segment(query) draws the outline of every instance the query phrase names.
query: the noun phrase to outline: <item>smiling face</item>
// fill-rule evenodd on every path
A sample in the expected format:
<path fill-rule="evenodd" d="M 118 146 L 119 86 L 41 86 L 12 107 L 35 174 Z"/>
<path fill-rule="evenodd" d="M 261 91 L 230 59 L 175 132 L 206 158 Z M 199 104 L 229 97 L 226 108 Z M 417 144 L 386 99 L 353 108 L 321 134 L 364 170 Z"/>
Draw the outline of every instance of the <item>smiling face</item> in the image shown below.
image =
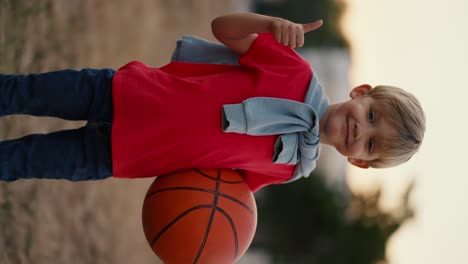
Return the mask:
<path fill-rule="evenodd" d="M 343 155 L 347 157 L 349 162 L 354 165 L 363 168 L 369 168 L 367 161 L 375 160 L 379 158 L 379 150 L 382 149 L 386 139 L 398 137 L 398 132 L 388 121 L 378 101 L 367 95 L 372 88 L 368 85 L 362 85 L 353 89 L 350 94 L 351 99 L 341 103 L 331 105 L 320 121 L 320 138 L 321 143 L 333 146 Z"/>

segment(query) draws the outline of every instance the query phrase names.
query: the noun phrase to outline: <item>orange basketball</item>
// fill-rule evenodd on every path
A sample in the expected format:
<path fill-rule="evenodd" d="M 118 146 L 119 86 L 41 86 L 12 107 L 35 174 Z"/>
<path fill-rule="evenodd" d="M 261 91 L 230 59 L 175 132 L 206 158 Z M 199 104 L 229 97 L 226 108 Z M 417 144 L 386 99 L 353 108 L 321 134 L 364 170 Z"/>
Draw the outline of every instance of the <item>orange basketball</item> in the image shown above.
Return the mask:
<path fill-rule="evenodd" d="M 226 264 L 235 262 L 246 252 L 253 238 L 257 222 L 257 211 L 254 197 L 247 185 L 236 171 L 228 169 L 181 170 L 167 175 L 157 177 L 150 187 L 145 198 L 142 217 L 145 236 L 153 251 L 167 264 L 204 263 Z"/>

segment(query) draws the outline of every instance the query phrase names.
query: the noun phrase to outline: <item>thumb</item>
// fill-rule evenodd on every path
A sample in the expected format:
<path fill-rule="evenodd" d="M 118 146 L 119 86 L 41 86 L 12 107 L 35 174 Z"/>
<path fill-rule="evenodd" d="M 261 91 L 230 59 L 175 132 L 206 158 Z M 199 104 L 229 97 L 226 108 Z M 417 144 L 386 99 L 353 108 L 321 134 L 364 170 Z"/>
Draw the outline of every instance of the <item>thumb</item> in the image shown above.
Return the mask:
<path fill-rule="evenodd" d="M 320 19 L 320 20 L 315 21 L 315 22 L 303 24 L 302 25 L 304 33 L 310 32 L 315 30 L 319 28 L 323 25 L 323 20 Z"/>

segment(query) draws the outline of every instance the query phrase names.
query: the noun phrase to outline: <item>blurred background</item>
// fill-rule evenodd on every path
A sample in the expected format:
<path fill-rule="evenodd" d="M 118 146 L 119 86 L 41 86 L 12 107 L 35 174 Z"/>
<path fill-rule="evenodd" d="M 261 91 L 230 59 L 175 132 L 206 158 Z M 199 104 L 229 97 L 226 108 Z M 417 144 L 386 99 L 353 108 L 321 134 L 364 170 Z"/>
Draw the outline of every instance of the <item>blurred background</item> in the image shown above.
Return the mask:
<path fill-rule="evenodd" d="M 468 214 L 465 204 L 468 175 L 462 166 L 468 147 L 466 136 L 466 83 L 462 80 L 468 59 L 468 20 L 464 14 L 468 7 L 467 1 L 402 0 L 200 0 L 0 0 L 0 73 L 24 73 L 48 71 L 64 68 L 103 67 L 117 68 L 132 60 L 140 60 L 157 67 L 167 63 L 178 39 L 185 33 L 213 40 L 209 24 L 214 17 L 228 12 L 251 11 L 288 18 L 296 22 L 308 22 L 321 18 L 325 23 L 321 29 L 307 35 L 306 46 L 297 51 L 311 63 L 332 102 L 346 100 L 350 89 L 362 83 L 396 85 L 414 93 L 421 101 L 427 117 L 427 131 L 421 151 L 407 163 L 397 168 L 381 170 L 362 170 L 350 168 L 334 150 L 324 147 L 318 167 L 310 177 L 291 184 L 267 187 L 256 194 L 259 215 L 257 232 L 251 247 L 239 263 L 350 263 L 361 264 L 468 263 Z M 141 224 L 141 208 L 144 195 L 152 180 L 111 180 L 97 182 L 73 183 L 58 181 L 22 181 L 0 184 L 0 263 L 159 263 L 144 239 Z M 16 138 L 29 133 L 46 133 L 55 130 L 82 126 L 83 122 L 69 122 L 52 118 L 39 118 L 24 116 L 0 117 L 0 139 Z"/>

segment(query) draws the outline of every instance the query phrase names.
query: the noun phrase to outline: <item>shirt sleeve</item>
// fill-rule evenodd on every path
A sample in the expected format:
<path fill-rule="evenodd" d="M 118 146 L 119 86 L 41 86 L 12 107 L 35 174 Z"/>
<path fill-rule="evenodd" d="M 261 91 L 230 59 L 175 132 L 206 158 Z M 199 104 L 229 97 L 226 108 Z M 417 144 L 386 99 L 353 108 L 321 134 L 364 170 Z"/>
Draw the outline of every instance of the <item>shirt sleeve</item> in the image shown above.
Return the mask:
<path fill-rule="evenodd" d="M 283 179 L 270 176 L 250 171 L 243 170 L 239 170 L 240 173 L 252 192 L 255 192 L 266 186 L 273 184 L 280 184 L 285 182 L 285 180 Z"/>
<path fill-rule="evenodd" d="M 243 66 L 263 69 L 270 69 L 274 71 L 287 67 L 305 70 L 310 72 L 310 66 L 294 49 L 277 42 L 272 33 L 261 33 L 252 43 L 248 50 L 239 60 L 239 64 Z"/>

